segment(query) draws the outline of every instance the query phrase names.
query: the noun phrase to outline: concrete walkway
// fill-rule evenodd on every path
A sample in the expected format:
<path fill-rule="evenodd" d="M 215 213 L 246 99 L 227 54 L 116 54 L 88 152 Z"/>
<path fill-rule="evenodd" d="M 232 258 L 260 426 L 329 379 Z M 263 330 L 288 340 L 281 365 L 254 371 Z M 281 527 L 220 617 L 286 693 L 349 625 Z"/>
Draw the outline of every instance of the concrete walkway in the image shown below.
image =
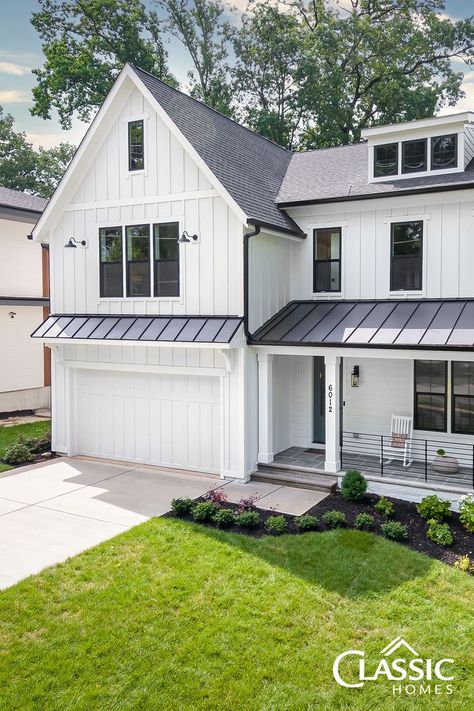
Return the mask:
<path fill-rule="evenodd" d="M 229 501 L 234 502 L 255 495 L 257 506 L 287 513 L 301 514 L 325 496 L 319 492 L 257 482 L 248 483 L 224 482 L 220 479 L 186 472 L 76 458 L 62 458 L 50 462 L 25 467 L 0 475 L 0 588 L 5 588 L 26 577 L 112 537 L 154 516 L 162 515 L 169 510 L 171 500 L 176 497 L 198 498 L 211 489 L 221 487 L 225 489 Z"/>

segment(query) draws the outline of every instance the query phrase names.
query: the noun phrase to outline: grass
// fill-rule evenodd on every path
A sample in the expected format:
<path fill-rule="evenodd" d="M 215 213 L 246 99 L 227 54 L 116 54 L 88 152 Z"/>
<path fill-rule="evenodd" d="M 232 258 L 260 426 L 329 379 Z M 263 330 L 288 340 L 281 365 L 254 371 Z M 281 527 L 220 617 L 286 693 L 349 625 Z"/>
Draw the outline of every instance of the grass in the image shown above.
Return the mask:
<path fill-rule="evenodd" d="M 94 711 L 146 709 L 280 711 L 288 710 L 361 711 L 368 709 L 467 709 L 472 698 L 472 614 L 473 578 L 396 544 L 364 532 L 347 530 L 259 539 L 217 531 L 171 519 L 154 519 L 70 560 L 22 582 L 0 594 L 0 665 L 1 709 Z M 397 635 L 404 636 L 423 657 L 453 657 L 456 662 L 453 696 L 392 697 L 391 684 L 383 680 L 352 690 L 340 688 L 332 678 L 332 660 L 345 649 L 364 649 L 375 665 L 381 649 Z"/>
<path fill-rule="evenodd" d="M 27 439 L 39 437 L 49 432 L 51 428 L 51 422 L 48 420 L 9 426 L 0 426 L 0 460 L 2 459 L 7 448 L 21 436 L 23 436 Z M 0 472 L 10 470 L 12 467 L 1 461 L 0 461 Z"/>

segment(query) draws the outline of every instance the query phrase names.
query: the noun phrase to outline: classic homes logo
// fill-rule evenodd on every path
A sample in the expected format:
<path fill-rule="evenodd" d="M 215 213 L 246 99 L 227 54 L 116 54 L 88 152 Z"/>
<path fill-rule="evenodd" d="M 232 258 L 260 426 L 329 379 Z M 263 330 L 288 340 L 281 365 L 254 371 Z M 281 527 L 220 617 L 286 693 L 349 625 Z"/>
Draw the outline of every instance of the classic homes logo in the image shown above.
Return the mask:
<path fill-rule="evenodd" d="M 333 666 L 333 676 L 338 684 L 347 688 L 362 688 L 366 682 L 371 682 L 383 679 L 392 683 L 392 695 L 413 695 L 420 694 L 449 695 L 453 693 L 452 684 L 446 683 L 455 679 L 451 674 L 454 660 L 449 658 L 437 660 L 422 658 L 415 649 L 402 638 L 398 636 L 380 652 L 381 657 L 377 664 L 373 666 L 366 665 L 365 652 L 358 650 L 349 650 L 342 653 L 335 659 Z M 357 670 L 354 675 L 354 661 L 358 662 L 356 666 Z"/>

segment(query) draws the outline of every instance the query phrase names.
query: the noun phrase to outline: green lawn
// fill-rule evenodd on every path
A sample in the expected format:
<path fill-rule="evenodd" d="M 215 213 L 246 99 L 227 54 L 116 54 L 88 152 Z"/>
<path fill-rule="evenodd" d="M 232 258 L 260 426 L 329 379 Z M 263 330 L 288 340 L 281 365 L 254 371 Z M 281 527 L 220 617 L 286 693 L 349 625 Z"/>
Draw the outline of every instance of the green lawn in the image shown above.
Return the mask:
<path fill-rule="evenodd" d="M 472 621 L 473 579 L 434 560 L 365 532 L 340 531 L 258 539 L 219 532 L 175 520 L 155 519 L 64 563 L 31 578 L 0 594 L 0 671 L 0 709 L 34 709 L 88 711 L 116 709 L 265 711 L 433 709 L 467 709 L 473 694 Z M 390 683 L 383 680 L 354 691 L 337 686 L 332 677 L 332 660 L 346 649 L 364 649 L 372 661 L 395 636 L 403 635 L 423 657 L 454 657 L 456 664 L 453 696 L 393 698 Z"/>
<path fill-rule="evenodd" d="M 43 435 L 50 431 L 51 427 L 51 422 L 48 420 L 24 424 L 9 426 L 0 426 L 0 460 L 3 458 L 6 448 L 21 436 L 23 436 L 27 439 L 38 437 Z M 12 467 L 0 461 L 0 472 L 9 470 Z"/>

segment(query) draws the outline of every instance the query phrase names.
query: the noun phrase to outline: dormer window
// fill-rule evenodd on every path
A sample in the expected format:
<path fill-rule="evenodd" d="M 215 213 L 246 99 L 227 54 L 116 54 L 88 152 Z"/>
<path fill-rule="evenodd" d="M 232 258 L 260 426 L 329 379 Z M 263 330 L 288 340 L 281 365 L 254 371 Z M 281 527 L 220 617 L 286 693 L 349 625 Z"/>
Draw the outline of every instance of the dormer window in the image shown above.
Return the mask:
<path fill-rule="evenodd" d="M 422 139 L 420 140 L 412 140 L 403 142 L 402 147 L 402 171 L 404 174 L 425 171 L 427 170 L 427 139 Z"/>
<path fill-rule="evenodd" d="M 128 147 L 129 171 L 144 170 L 144 120 L 136 120 L 128 123 Z"/>
<path fill-rule="evenodd" d="M 379 145 L 374 147 L 374 177 L 381 177 L 397 175 L 398 171 L 398 143 L 390 143 L 392 144 Z"/>
<path fill-rule="evenodd" d="M 440 136 L 432 138 L 431 145 L 432 152 L 431 157 L 431 170 L 439 170 L 453 168 L 457 168 L 457 156 L 458 152 L 457 145 L 457 134 L 452 134 L 450 135 Z"/>

